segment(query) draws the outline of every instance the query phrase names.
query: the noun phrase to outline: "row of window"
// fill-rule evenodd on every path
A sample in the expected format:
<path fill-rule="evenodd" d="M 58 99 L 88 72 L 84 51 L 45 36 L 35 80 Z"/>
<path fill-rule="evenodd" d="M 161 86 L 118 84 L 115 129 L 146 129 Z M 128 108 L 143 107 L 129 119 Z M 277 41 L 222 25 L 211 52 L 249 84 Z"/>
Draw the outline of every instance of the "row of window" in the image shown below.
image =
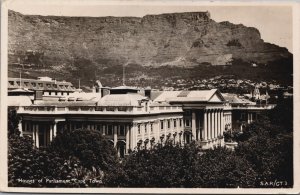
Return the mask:
<path fill-rule="evenodd" d="M 147 133 L 148 133 L 148 125 L 146 124 L 144 124 L 144 132 Z M 138 134 L 141 134 L 141 126 L 143 125 L 139 124 L 138 125 Z M 150 131 L 152 134 L 153 130 L 153 123 L 150 123 Z"/>
<path fill-rule="evenodd" d="M 173 128 L 176 128 L 177 126 L 177 119 L 169 119 L 171 120 L 167 120 L 167 128 L 170 129 L 171 127 L 171 123 L 173 120 Z M 165 125 L 164 126 L 164 122 L 162 119 L 160 122 L 160 129 L 163 130 Z M 182 127 L 182 119 L 179 119 L 179 127 Z"/>
<path fill-rule="evenodd" d="M 58 88 L 58 87 L 62 89 L 67 89 L 72 86 L 68 85 L 60 85 L 47 83 L 43 83 L 29 82 L 23 82 L 23 86 L 26 87 L 37 87 L 44 88 L 42 87 L 53 88 Z M 20 86 L 20 81 L 9 81 L 9 85 L 14 86 L 16 84 L 18 86 Z"/>
<path fill-rule="evenodd" d="M 128 107 L 124 106 L 115 107 L 109 106 L 103 107 L 105 106 L 99 106 L 94 109 L 97 111 L 105 111 L 103 110 L 110 111 L 115 111 L 116 108 L 117 110 L 118 111 L 127 111 Z"/>
<path fill-rule="evenodd" d="M 95 130 L 97 130 L 105 134 L 106 135 L 114 135 L 114 127 L 116 126 L 112 125 L 91 125 L 92 130 L 95 126 Z M 126 134 L 126 132 L 125 125 L 119 125 L 117 129 L 117 135 L 121 136 L 125 136 Z M 73 129 L 79 129 L 85 126 L 82 124 L 75 124 L 73 127 Z"/>
<path fill-rule="evenodd" d="M 60 95 L 58 94 L 64 95 L 64 94 L 68 95 L 71 93 L 67 92 L 66 93 L 62 92 L 56 92 L 58 91 L 54 92 L 50 92 L 52 91 L 46 92 L 44 90 L 43 95 L 51 95 L 49 96 L 54 95 Z"/>

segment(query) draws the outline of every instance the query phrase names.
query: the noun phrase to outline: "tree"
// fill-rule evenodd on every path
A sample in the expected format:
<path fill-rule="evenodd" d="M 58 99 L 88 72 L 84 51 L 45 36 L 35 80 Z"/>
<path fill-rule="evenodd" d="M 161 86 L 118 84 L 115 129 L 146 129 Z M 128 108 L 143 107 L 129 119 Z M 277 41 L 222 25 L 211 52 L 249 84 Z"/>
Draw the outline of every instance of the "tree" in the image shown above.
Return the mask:
<path fill-rule="evenodd" d="M 116 176 L 120 177 L 121 173 L 119 159 L 115 150 L 109 141 L 104 138 L 99 131 L 84 129 L 80 129 L 72 131 L 67 130 L 62 133 L 58 133 L 57 137 L 53 140 L 48 150 L 54 153 L 58 154 L 62 157 L 75 157 L 79 160 L 83 167 L 87 168 L 89 170 L 100 170 L 104 172 L 104 183 L 107 185 L 114 185 L 117 183 L 111 183 L 117 181 L 118 179 Z"/>
<path fill-rule="evenodd" d="M 293 135 L 290 128 L 290 124 L 285 121 L 271 118 L 280 115 L 287 115 L 292 116 L 288 113 L 286 113 L 286 107 L 281 105 L 280 106 L 261 117 L 260 120 L 247 126 L 242 135 L 238 137 L 239 144 L 236 150 L 236 154 L 241 157 L 247 159 L 248 162 L 252 164 L 254 169 L 258 173 L 256 187 L 261 187 L 259 181 L 273 181 L 277 180 L 286 182 L 286 186 L 278 186 L 281 187 L 291 187 L 293 184 Z"/>
<path fill-rule="evenodd" d="M 18 129 L 18 124 L 20 119 L 15 108 L 8 108 L 8 137 L 15 135 L 20 135 L 20 133 Z"/>
<path fill-rule="evenodd" d="M 122 186 L 127 187 L 238 187 L 253 187 L 255 183 L 256 173 L 248 162 L 244 159 L 236 155 L 231 151 L 224 148 L 217 148 L 213 150 L 202 151 L 195 143 L 183 147 L 167 144 L 162 147 L 158 145 L 150 150 L 141 150 L 128 156 L 123 165 L 123 169 L 125 172 L 124 180 L 122 182 Z"/>
<path fill-rule="evenodd" d="M 192 166 L 190 172 L 194 173 L 194 178 L 187 182 L 189 187 L 222 188 L 232 188 L 241 187 L 245 188 L 254 187 L 256 180 L 256 173 L 252 166 L 245 158 L 238 156 L 232 151 L 221 147 L 219 147 L 214 149 L 208 150 L 202 155 L 194 166 Z"/>

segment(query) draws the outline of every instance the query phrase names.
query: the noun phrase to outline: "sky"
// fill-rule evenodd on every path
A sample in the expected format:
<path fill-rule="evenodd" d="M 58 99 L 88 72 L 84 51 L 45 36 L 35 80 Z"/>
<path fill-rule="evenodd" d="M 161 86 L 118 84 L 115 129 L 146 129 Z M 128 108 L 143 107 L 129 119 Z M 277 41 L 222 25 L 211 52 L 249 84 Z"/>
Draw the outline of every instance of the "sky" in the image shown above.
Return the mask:
<path fill-rule="evenodd" d="M 293 53 L 292 42 L 293 34 L 292 7 L 285 4 L 280 5 L 260 4 L 253 4 L 250 6 L 245 6 L 241 4 L 233 6 L 228 4 L 220 6 L 217 4 L 201 4 L 193 2 L 189 3 L 178 3 L 157 1 L 153 1 L 154 3 L 147 1 L 145 3 L 130 1 L 124 2 L 104 2 L 93 0 L 85 0 L 80 1 L 76 0 L 59 0 L 11 0 L 7 7 L 22 14 L 37 15 L 75 16 L 89 16 L 93 17 L 110 16 L 132 16 L 141 17 L 150 14 L 155 14 L 181 12 L 194 12 L 209 11 L 212 19 L 218 22 L 225 21 L 229 21 L 236 24 L 242 24 L 246 26 L 257 28 L 260 32 L 263 40 L 286 48 Z"/>

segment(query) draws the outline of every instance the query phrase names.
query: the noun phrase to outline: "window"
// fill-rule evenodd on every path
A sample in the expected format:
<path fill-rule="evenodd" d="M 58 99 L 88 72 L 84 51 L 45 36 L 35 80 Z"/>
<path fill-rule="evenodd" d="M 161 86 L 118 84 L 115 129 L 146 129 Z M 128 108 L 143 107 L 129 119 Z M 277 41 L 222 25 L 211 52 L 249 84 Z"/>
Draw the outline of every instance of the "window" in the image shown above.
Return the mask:
<path fill-rule="evenodd" d="M 49 95 L 53 94 L 51 93 L 53 92 L 49 92 Z"/>
<path fill-rule="evenodd" d="M 181 123 L 179 124 L 181 128 L 182 126 L 182 120 L 181 118 L 179 122 Z"/>
<path fill-rule="evenodd" d="M 124 136 L 125 136 L 125 128 L 123 124 L 122 126 L 121 124 L 120 129 L 119 135 Z"/>
<path fill-rule="evenodd" d="M 185 121 L 185 126 L 190 127 L 190 121 L 191 120 L 187 119 Z"/>
<path fill-rule="evenodd" d="M 245 113 L 241 113 L 240 119 L 243 120 L 245 119 Z"/>
<path fill-rule="evenodd" d="M 126 111 L 126 107 L 124 106 L 120 107 L 118 107 L 118 111 Z"/>
<path fill-rule="evenodd" d="M 20 83 L 18 80 L 16 83 L 19 87 Z"/>
<path fill-rule="evenodd" d="M 9 81 L 9 85 L 14 85 L 14 81 Z"/>
<path fill-rule="evenodd" d="M 145 133 L 147 133 L 147 124 L 144 125 L 145 129 Z"/>
<path fill-rule="evenodd" d="M 190 110 L 186 110 L 185 112 L 184 110 L 184 115 L 191 115 L 191 111 Z"/>
<path fill-rule="evenodd" d="M 113 135 L 113 126 L 112 125 L 108 125 L 107 128 L 107 135 Z"/>
<path fill-rule="evenodd" d="M 29 86 L 29 82 L 24 82 L 24 84 L 27 88 Z"/>
<path fill-rule="evenodd" d="M 97 106 L 96 108 L 95 106 L 95 111 L 103 111 L 103 107 L 101 107 Z"/>
<path fill-rule="evenodd" d="M 167 127 L 170 128 L 170 120 L 167 120 Z"/>
<path fill-rule="evenodd" d="M 109 111 L 114 111 L 114 107 L 107 107 L 106 110 Z"/>
<path fill-rule="evenodd" d="M 164 128 L 164 122 L 162 121 L 160 121 L 161 130 L 165 129 Z"/>
<path fill-rule="evenodd" d="M 43 87 L 43 83 L 38 83 L 38 87 Z"/>
<path fill-rule="evenodd" d="M 174 128 L 176 128 L 176 119 L 173 120 L 174 124 Z"/>
<path fill-rule="evenodd" d="M 142 133 L 141 132 L 140 129 L 140 125 L 138 123 L 138 134 Z"/>
<path fill-rule="evenodd" d="M 153 124 L 151 122 L 150 127 L 150 131 L 153 132 Z"/>
<path fill-rule="evenodd" d="M 33 82 L 30 84 L 34 87 L 36 87 L 36 83 L 34 82 Z"/>

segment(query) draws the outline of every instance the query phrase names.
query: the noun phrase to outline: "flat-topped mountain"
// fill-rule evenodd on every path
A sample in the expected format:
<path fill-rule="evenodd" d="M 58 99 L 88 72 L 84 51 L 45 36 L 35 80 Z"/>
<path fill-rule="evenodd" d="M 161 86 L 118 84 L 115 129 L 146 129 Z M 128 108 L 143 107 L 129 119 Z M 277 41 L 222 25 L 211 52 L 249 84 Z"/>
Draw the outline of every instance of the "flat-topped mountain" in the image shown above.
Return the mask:
<path fill-rule="evenodd" d="M 9 24 L 8 34 L 9 64 L 28 64 L 46 67 L 58 71 L 79 69 L 78 64 L 83 59 L 88 61 L 90 66 L 100 70 L 110 66 L 121 66 L 125 64 L 132 64 L 144 66 L 159 67 L 163 66 L 194 67 L 213 65 L 231 65 L 233 60 L 239 60 L 251 63 L 267 65 L 279 60 L 292 58 L 292 54 L 285 48 L 269 43 L 264 42 L 261 38 L 260 33 L 256 28 L 233 24 L 229 22 L 216 22 L 210 18 L 210 12 L 199 12 L 177 13 L 154 15 L 147 15 L 142 17 L 69 17 L 25 15 L 9 10 L 8 24 Z"/>

